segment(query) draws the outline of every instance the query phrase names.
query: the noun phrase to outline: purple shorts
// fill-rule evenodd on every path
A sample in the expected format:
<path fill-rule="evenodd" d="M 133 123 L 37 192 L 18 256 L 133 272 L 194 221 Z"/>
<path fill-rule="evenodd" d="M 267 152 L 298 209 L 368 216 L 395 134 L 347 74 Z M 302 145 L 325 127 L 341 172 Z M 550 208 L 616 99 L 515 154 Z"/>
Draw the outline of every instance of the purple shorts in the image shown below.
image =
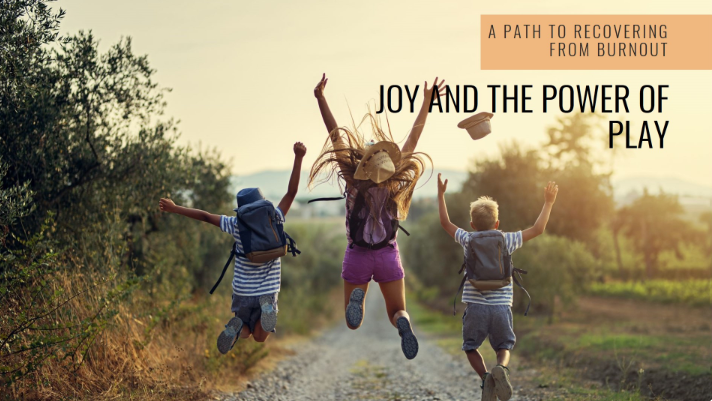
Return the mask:
<path fill-rule="evenodd" d="M 402 266 L 397 243 L 393 243 L 393 247 L 387 246 L 378 250 L 373 250 L 356 246 L 348 246 L 345 252 L 342 268 L 342 278 L 351 284 L 358 285 L 370 282 L 372 278 L 378 283 L 399 280 L 404 278 L 404 271 Z"/>

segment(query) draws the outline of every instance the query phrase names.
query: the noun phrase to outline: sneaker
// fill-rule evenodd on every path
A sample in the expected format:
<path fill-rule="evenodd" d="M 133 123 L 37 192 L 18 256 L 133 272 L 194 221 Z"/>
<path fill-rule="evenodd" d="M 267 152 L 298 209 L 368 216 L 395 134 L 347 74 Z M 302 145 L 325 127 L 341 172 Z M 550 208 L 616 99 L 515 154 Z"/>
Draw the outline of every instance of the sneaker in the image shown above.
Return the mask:
<path fill-rule="evenodd" d="M 349 299 L 349 303 L 346 309 L 346 318 L 348 325 L 352 328 L 356 328 L 360 326 L 363 320 L 363 301 L 365 297 L 365 292 L 359 288 L 355 288 L 352 292 Z"/>
<path fill-rule="evenodd" d="M 417 339 L 413 333 L 412 328 L 409 321 L 406 317 L 401 317 L 397 319 L 396 323 L 401 340 L 401 344 L 402 350 L 404 354 L 407 359 L 412 359 L 416 357 L 419 348 Z"/>
<path fill-rule="evenodd" d="M 482 380 L 481 389 L 482 394 L 481 401 L 497 401 L 495 393 L 495 383 L 493 378 L 491 374 L 487 372 Z"/>
<path fill-rule="evenodd" d="M 277 311 L 274 307 L 274 294 L 269 294 L 260 296 L 259 301 L 260 306 L 261 310 L 261 323 L 262 327 L 265 332 L 271 332 L 275 329 L 277 321 Z"/>
<path fill-rule="evenodd" d="M 513 394 L 513 389 L 509 377 L 509 370 L 506 366 L 498 365 L 493 368 L 491 373 L 495 383 L 495 392 L 497 397 L 502 401 L 507 401 L 511 398 Z"/>
<path fill-rule="evenodd" d="M 243 326 L 243 323 L 241 319 L 237 317 L 233 317 L 225 326 L 225 329 L 219 336 L 217 340 L 217 347 L 220 353 L 225 354 L 232 349 L 240 334 Z"/>

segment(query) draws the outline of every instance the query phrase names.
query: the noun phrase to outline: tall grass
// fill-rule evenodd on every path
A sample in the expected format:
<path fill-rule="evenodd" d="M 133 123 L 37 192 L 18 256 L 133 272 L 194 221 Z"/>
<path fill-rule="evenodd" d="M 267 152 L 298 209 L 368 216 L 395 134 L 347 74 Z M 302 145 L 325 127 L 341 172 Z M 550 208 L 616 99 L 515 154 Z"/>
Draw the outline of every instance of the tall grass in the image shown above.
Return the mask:
<path fill-rule="evenodd" d="M 205 399 L 216 387 L 233 386 L 261 360 L 277 348 L 272 337 L 267 343 L 258 343 L 250 339 L 239 341 L 227 355 L 220 354 L 215 347 L 216 338 L 231 315 L 231 289 L 229 275 L 213 297 L 188 285 L 193 275 L 169 252 L 174 246 L 167 243 L 160 253 L 164 258 L 154 262 L 147 274 L 137 277 L 125 269 L 120 258 L 110 257 L 125 251 L 120 247 L 108 251 L 100 267 L 90 260 L 74 260 L 71 250 L 60 250 L 40 234 L 25 244 L 26 251 L 1 254 L 0 276 L 0 377 L 4 385 L 0 399 L 104 399 L 127 398 L 156 399 Z M 338 259 L 343 239 L 337 240 L 332 226 L 304 223 L 294 227 L 294 236 L 306 244 L 313 241 L 320 246 L 304 247 L 305 259 L 286 257 L 283 265 L 285 280 L 280 297 L 278 338 L 288 334 L 309 334 L 331 318 L 335 309 L 330 290 L 340 279 Z M 212 279 L 218 275 L 220 266 L 205 266 L 207 276 Z"/>

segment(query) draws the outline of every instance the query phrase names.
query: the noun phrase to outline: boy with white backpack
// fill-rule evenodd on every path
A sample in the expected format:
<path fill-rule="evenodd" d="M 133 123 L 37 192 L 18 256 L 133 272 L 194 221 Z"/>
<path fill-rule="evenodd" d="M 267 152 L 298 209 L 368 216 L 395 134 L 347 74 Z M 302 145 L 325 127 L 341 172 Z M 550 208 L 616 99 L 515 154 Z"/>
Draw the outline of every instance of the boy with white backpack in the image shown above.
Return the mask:
<path fill-rule="evenodd" d="M 295 249 L 295 244 L 283 230 L 283 223 L 298 191 L 302 161 L 306 151 L 305 145 L 298 141 L 293 148 L 295 157 L 287 192 L 275 209 L 272 203 L 266 200 L 259 188 L 245 188 L 236 194 L 237 201 L 236 216 L 215 215 L 201 210 L 177 206 L 171 199 L 160 199 L 160 207 L 162 211 L 178 214 L 215 225 L 225 232 L 232 235 L 235 241 L 231 255 L 222 273 L 223 275 L 234 255 L 235 256 L 233 282 L 232 311 L 236 315 L 226 325 L 224 330 L 217 339 L 218 350 L 224 355 L 232 348 L 239 337 L 244 338 L 253 337 L 256 342 L 264 342 L 271 332 L 275 332 L 278 311 L 277 298 L 281 281 L 281 257 L 290 252 L 295 256 L 299 251 Z M 218 281 L 210 292 L 214 291 L 222 277 Z"/>
<path fill-rule="evenodd" d="M 462 301 L 467 307 L 463 315 L 463 345 L 462 350 L 466 352 L 468 360 L 482 380 L 482 401 L 509 400 L 514 392 L 510 382 L 508 365 L 510 356 L 510 350 L 514 347 L 516 339 L 513 329 L 511 308 L 513 292 L 512 281 L 521 286 L 514 274 L 525 271 L 514 268 L 511 262 L 511 254 L 526 242 L 543 233 L 548 222 L 550 214 L 558 192 L 558 186 L 553 182 L 549 182 L 545 189 L 545 202 L 542 210 L 534 225 L 526 230 L 515 232 L 499 232 L 498 204 L 489 197 L 481 197 L 470 205 L 471 220 L 470 225 L 474 232 L 467 232 L 450 222 L 444 195 L 448 180 L 443 181 L 438 173 L 438 195 L 440 222 L 445 231 L 464 247 L 465 259 L 463 266 L 465 273 L 464 287 Z M 483 357 L 478 350 L 487 336 L 497 355 L 497 365 L 488 373 Z"/>

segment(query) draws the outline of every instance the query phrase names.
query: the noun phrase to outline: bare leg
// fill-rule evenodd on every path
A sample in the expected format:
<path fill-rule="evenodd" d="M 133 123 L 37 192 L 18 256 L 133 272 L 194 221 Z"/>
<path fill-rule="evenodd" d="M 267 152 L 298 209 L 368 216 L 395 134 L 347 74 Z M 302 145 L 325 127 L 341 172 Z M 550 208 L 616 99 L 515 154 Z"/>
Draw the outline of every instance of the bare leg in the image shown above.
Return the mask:
<path fill-rule="evenodd" d="M 247 324 L 244 324 L 241 331 L 240 336 L 240 338 L 249 338 L 251 335 L 251 333 Z"/>
<path fill-rule="evenodd" d="M 404 279 L 380 283 L 379 285 L 383 294 L 389 320 L 395 327 L 398 318 L 405 317 L 410 321 L 409 315 L 406 311 L 406 303 L 405 294 Z"/>
<path fill-rule="evenodd" d="M 500 365 L 504 366 L 508 366 L 510 358 L 510 351 L 506 349 L 499 349 L 497 352 L 497 364 Z"/>
<path fill-rule="evenodd" d="M 409 315 L 406 311 L 406 307 L 404 279 L 400 279 L 389 282 L 383 282 L 379 284 L 384 297 L 389 320 L 396 327 L 401 338 L 401 348 L 404 354 L 407 359 L 412 359 L 416 357 L 419 349 L 418 342 L 413 332 Z"/>
<path fill-rule="evenodd" d="M 253 335 L 254 340 L 258 342 L 265 342 L 271 333 L 266 331 L 262 328 L 260 323 L 259 322 L 255 325 L 255 329 Z"/>
<path fill-rule="evenodd" d="M 369 283 L 355 285 L 348 282 L 344 280 L 344 306 L 345 311 L 349 303 L 351 294 L 354 289 L 359 288 L 363 290 L 365 294 L 367 294 Z M 361 306 L 364 314 L 365 319 L 365 295 Z M 361 326 L 352 327 L 347 320 L 347 325 L 350 329 L 355 330 Z"/>
<path fill-rule="evenodd" d="M 475 349 L 476 350 L 466 351 L 467 358 L 470 364 L 479 376 L 483 379 L 487 369 L 483 358 L 479 351 Z M 498 355 L 499 357 L 499 352 Z"/>

